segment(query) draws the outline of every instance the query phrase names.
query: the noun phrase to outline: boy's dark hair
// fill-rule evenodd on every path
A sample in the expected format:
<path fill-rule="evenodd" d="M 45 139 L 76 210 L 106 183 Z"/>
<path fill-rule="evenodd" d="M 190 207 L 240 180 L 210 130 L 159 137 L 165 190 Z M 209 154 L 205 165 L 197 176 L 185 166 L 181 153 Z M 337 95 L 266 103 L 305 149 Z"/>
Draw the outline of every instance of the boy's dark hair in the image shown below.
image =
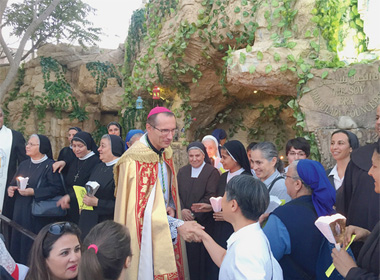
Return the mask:
<path fill-rule="evenodd" d="M 269 203 L 269 193 L 267 188 L 265 184 L 259 180 L 254 178 L 249 175 L 239 175 L 234 177 L 230 180 L 226 186 L 226 192 L 227 200 L 229 201 L 233 199 L 236 200 L 239 206 L 244 217 L 250 220 L 257 221 L 261 215 L 265 212 L 268 207 Z"/>

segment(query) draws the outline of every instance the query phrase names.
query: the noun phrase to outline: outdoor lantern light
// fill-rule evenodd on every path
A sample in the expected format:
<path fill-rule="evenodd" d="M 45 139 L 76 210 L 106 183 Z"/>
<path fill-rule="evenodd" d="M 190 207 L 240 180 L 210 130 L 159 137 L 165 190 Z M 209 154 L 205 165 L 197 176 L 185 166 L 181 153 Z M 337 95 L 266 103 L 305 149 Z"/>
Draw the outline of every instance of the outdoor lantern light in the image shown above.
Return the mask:
<path fill-rule="evenodd" d="M 142 96 L 138 96 L 137 100 L 136 101 L 136 109 L 143 109 L 143 101 L 141 97 Z"/>
<path fill-rule="evenodd" d="M 159 100 L 160 98 L 160 91 L 161 91 L 159 87 L 157 86 L 155 86 L 153 90 L 153 94 L 152 98 L 155 100 Z"/>

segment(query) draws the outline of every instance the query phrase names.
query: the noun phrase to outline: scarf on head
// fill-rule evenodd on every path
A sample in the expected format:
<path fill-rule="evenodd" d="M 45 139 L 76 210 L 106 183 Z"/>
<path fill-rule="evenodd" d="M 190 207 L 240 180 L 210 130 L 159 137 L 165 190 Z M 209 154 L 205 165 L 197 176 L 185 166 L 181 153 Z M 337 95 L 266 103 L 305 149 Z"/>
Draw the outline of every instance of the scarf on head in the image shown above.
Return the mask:
<path fill-rule="evenodd" d="M 219 144 L 220 142 L 221 139 L 225 139 L 227 138 L 227 134 L 226 134 L 225 130 L 221 129 L 216 129 L 212 132 L 212 136 L 214 136 L 217 140 Z"/>
<path fill-rule="evenodd" d="M 122 139 L 118 136 L 114 135 L 108 135 L 110 140 L 111 146 L 111 151 L 114 156 L 119 157 L 123 154 L 125 150 L 124 147 L 124 143 Z"/>
<path fill-rule="evenodd" d="M 251 173 L 251 169 L 246 150 L 244 146 L 240 141 L 236 140 L 233 140 L 228 142 L 222 147 L 226 149 L 229 154 L 243 169 L 249 173 Z"/>
<path fill-rule="evenodd" d="M 114 125 L 118 127 L 120 132 L 120 137 L 122 137 L 122 128 L 120 124 L 117 122 L 114 121 L 110 122 L 107 126 L 107 132 L 109 128 L 111 125 Z"/>
<path fill-rule="evenodd" d="M 333 208 L 336 200 L 336 191 L 334 187 L 330 183 L 322 164 L 316 161 L 307 159 L 303 159 L 298 161 L 297 167 L 297 171 L 299 175 L 303 182 L 309 186 L 312 190 L 312 200 L 318 216 L 324 216 L 333 214 L 335 212 Z"/>
<path fill-rule="evenodd" d="M 67 130 L 69 131 L 70 130 L 76 130 L 77 132 L 81 132 L 82 130 L 78 127 L 71 127 Z"/>
<path fill-rule="evenodd" d="M 77 141 L 81 142 L 86 145 L 87 149 L 87 150 L 92 151 L 97 155 L 99 155 L 97 150 L 98 148 L 90 133 L 82 131 L 75 134 L 71 142 L 73 141 Z"/>
<path fill-rule="evenodd" d="M 132 129 L 134 130 L 130 130 L 127 134 L 125 142 L 125 150 L 127 150 L 129 148 L 127 144 L 127 142 L 131 142 L 130 141 L 134 135 L 139 133 L 144 134 L 144 131 L 137 129 Z"/>
<path fill-rule="evenodd" d="M 219 145 L 218 141 L 214 136 L 210 135 L 206 135 L 202 140 L 202 144 L 205 140 L 211 140 L 215 143 L 216 151 L 217 154 L 215 155 L 220 158 L 221 157 L 219 151 L 218 147 Z"/>
<path fill-rule="evenodd" d="M 196 141 L 189 144 L 187 148 L 187 152 L 188 152 L 193 149 L 199 149 L 204 155 L 204 162 L 210 164 L 211 164 L 211 161 L 207 153 L 205 146 L 200 142 Z"/>
<path fill-rule="evenodd" d="M 42 155 L 43 154 L 47 155 L 48 158 L 53 159 L 52 153 L 52 149 L 50 141 L 46 136 L 38 134 L 35 135 L 39 138 L 39 151 Z"/>

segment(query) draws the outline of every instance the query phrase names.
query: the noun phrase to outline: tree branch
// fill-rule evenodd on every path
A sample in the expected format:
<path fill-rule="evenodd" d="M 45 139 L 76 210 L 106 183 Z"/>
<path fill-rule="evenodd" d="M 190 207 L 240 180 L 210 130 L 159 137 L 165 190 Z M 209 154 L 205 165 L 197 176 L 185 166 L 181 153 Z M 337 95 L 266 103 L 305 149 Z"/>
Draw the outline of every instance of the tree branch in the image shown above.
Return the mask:
<path fill-rule="evenodd" d="M 3 37 L 2 31 L 2 27 L 0 29 L 0 45 L 1 45 L 6 56 L 9 62 L 12 63 L 13 61 L 13 57 Z M 0 26 L 2 26 L 2 22 L 3 18 L 4 12 L 6 8 L 8 0 L 0 0 Z"/>
<path fill-rule="evenodd" d="M 10 68 L 4 81 L 0 86 L 0 102 L 4 96 L 6 91 L 12 82 L 17 73 L 18 68 L 20 64 L 24 49 L 27 42 L 38 27 L 55 9 L 57 7 L 61 0 L 53 0 L 49 6 L 46 9 L 37 19 L 32 22 L 26 30 L 21 40 L 13 61 Z M 7 0 L 0 0 L 2 5 L 4 1 L 6 5 Z M 3 6 L 0 7 L 3 8 Z"/>

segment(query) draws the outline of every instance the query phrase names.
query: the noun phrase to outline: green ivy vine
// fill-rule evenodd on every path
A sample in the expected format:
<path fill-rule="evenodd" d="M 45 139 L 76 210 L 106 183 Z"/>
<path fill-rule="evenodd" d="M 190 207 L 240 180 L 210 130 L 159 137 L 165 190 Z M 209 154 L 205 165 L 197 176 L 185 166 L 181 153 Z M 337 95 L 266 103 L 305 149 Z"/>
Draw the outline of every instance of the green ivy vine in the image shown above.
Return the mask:
<path fill-rule="evenodd" d="M 118 82 L 119 86 L 122 86 L 122 79 L 118 73 L 115 67 L 112 63 L 108 62 L 109 61 L 105 62 L 95 61 L 97 62 L 88 62 L 86 65 L 87 70 L 89 71 L 92 77 L 96 79 L 96 86 L 95 93 L 100 94 L 107 85 L 109 77 L 110 78 L 116 78 L 117 82 Z"/>
<path fill-rule="evenodd" d="M 203 44 L 200 55 L 215 68 L 224 98 L 231 98 L 228 92 L 226 75 L 228 67 L 233 67 L 233 54 L 236 49 L 245 49 L 247 54 L 252 51 L 258 26 L 258 8 L 264 8 L 264 17 L 267 22 L 267 30 L 271 32 L 272 48 L 283 48 L 291 50 L 297 46 L 295 35 L 299 30 L 294 20 L 298 14 L 296 7 L 296 0 L 242 0 L 238 1 L 220 0 L 203 0 L 195 22 L 177 22 L 177 0 L 151 0 L 146 8 L 135 12 L 131 25 L 135 29 L 130 29 L 126 44 L 125 87 L 125 104 L 131 107 L 134 103 L 133 94 L 138 91 L 150 93 L 154 85 L 158 84 L 162 87 L 166 87 L 176 92 L 182 100 L 182 106 L 176 110 L 176 115 L 185 121 L 184 132 L 189 128 L 192 122 L 191 112 L 190 83 L 181 82 L 189 78 L 195 85 L 202 78 L 201 65 L 189 62 L 186 51 L 192 38 L 199 37 Z M 246 129 L 251 137 L 265 138 L 265 131 L 260 123 L 269 122 L 278 127 L 278 133 L 274 142 L 281 147 L 286 139 L 279 116 L 284 109 L 289 107 L 293 109 L 296 122 L 295 129 L 297 136 L 303 136 L 311 142 L 313 159 L 319 159 L 315 136 L 304 130 L 305 125 L 304 116 L 299 109 L 298 102 L 302 95 L 310 90 L 305 86 L 308 80 L 313 79 L 312 69 L 331 68 L 339 68 L 346 65 L 338 59 L 338 51 L 342 48 L 348 27 L 357 31 L 355 41 L 358 53 L 366 50 L 366 41 L 362 22 L 357 11 L 357 0 L 316 0 L 314 9 L 309 12 L 312 14 L 311 21 L 315 25 L 304 34 L 304 39 L 310 40 L 310 51 L 306 56 L 298 57 L 290 53 L 279 69 L 284 72 L 289 70 L 298 76 L 297 97 L 289 101 L 289 98 L 281 98 L 279 106 L 255 104 L 251 108 L 260 110 L 260 116 L 254 127 L 246 128 L 242 125 L 243 117 L 228 118 L 228 108 L 219 113 L 209 127 L 211 129 L 222 122 L 230 123 L 230 134 Z M 165 22 L 170 17 L 176 20 L 177 26 L 170 25 L 172 35 L 158 48 L 158 37 Z M 160 69 L 161 60 L 166 60 L 172 70 L 164 76 Z M 336 55 L 328 61 L 321 59 L 321 49 L 326 49 Z M 147 52 L 136 60 L 136 54 L 142 42 L 147 46 Z M 223 63 L 215 63 L 211 53 L 219 52 Z M 241 51 L 238 63 L 243 65 L 246 61 L 246 54 Z M 229 13 L 231 8 L 238 18 L 231 24 Z M 259 62 L 267 61 L 259 50 L 255 55 Z M 275 51 L 272 58 L 276 63 L 284 59 Z M 265 67 L 265 73 L 269 74 L 274 67 L 268 63 Z M 256 72 L 256 65 L 250 65 L 248 71 L 252 74 Z M 323 76 L 327 76 L 328 72 L 324 71 Z"/>
<path fill-rule="evenodd" d="M 13 89 L 9 91 L 9 97 L 7 97 L 4 101 L 3 111 L 4 115 L 4 120 L 5 124 L 8 124 L 10 120 L 9 119 L 9 111 L 8 106 L 9 102 L 13 101 L 17 99 L 21 88 L 24 84 L 25 72 L 24 64 L 22 64 L 19 68 L 17 74 L 15 82 L 14 87 Z M 21 130 L 24 131 L 26 127 L 21 127 Z"/>

